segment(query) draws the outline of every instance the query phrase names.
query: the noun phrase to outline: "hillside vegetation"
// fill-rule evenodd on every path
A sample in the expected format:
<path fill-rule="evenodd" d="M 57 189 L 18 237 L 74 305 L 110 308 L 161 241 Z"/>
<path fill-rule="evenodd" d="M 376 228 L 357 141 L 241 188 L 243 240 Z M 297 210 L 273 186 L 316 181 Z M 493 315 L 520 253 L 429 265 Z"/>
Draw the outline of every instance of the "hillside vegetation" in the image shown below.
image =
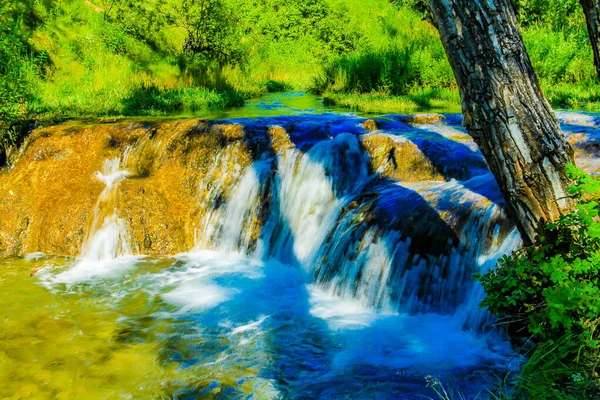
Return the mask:
<path fill-rule="evenodd" d="M 430 22 L 425 0 L 373 1 L 345 0 L 0 0 L 0 138 L 4 148 L 11 147 L 29 127 L 32 121 L 51 121 L 86 116 L 151 115 L 198 112 L 203 109 L 242 105 L 245 99 L 259 96 L 270 91 L 312 91 L 322 94 L 325 101 L 363 111 L 410 112 L 432 108 L 458 109 L 459 99 L 453 75 L 436 30 Z M 583 14 L 576 0 L 515 0 L 527 47 L 546 94 L 555 107 L 597 108 L 600 100 Z"/>

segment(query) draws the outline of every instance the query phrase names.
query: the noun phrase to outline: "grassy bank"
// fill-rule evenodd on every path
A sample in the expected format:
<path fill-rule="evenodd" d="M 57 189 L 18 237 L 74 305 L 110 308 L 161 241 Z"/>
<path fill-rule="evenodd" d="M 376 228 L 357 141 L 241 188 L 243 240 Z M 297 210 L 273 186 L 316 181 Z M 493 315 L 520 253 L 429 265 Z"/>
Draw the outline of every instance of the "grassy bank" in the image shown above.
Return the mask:
<path fill-rule="evenodd" d="M 327 103 L 365 112 L 411 113 L 436 109 L 459 112 L 459 97 L 454 78 L 436 30 L 427 17 L 425 3 L 420 0 L 398 2 L 345 0 L 93 0 L 0 0 L 0 141 L 3 147 L 16 143 L 31 121 L 53 121 L 74 117 L 156 115 L 200 112 L 207 109 L 242 105 L 246 99 L 277 91 L 302 90 L 321 94 Z M 576 0 L 542 2 L 519 0 L 517 4 L 527 47 L 545 92 L 554 107 L 600 110 L 600 90 L 596 84 L 591 49 Z"/>
<path fill-rule="evenodd" d="M 326 105 L 339 106 L 355 111 L 378 113 L 390 113 L 407 114 L 432 111 L 460 112 L 460 99 L 457 90 L 451 90 L 429 89 L 418 93 L 406 95 L 392 95 L 385 93 L 343 93 L 327 92 L 323 94 L 323 100 Z"/>

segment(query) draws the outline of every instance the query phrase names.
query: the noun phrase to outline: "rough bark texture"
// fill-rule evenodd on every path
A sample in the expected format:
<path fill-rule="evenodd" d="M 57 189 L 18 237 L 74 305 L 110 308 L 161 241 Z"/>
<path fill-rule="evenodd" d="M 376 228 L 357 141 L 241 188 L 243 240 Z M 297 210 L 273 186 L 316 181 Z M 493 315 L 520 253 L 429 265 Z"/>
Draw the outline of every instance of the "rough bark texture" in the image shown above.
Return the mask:
<path fill-rule="evenodd" d="M 510 0 L 430 0 L 431 8 L 460 90 L 463 114 L 463 123 L 481 150 L 504 195 L 509 213 L 513 218 L 526 244 L 533 243 L 546 222 L 556 220 L 560 214 L 571 207 L 571 201 L 565 198 L 569 181 L 565 174 L 565 165 L 573 162 L 573 152 L 561 131 L 556 117 L 543 95 L 527 54 Z"/>
<path fill-rule="evenodd" d="M 600 77 L 600 0 L 579 0 L 582 6 L 586 17 L 588 33 L 589 35 L 593 50 L 594 58 L 594 62 L 599 79 Z"/>

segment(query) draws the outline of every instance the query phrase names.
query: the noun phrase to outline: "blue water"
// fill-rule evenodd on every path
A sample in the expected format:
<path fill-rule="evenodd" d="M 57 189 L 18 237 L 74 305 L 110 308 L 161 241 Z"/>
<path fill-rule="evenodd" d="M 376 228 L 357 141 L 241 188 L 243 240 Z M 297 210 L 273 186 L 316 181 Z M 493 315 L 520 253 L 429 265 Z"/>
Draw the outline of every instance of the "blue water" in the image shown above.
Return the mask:
<path fill-rule="evenodd" d="M 83 274 L 75 278 L 71 275 L 66 286 L 57 282 L 56 270 L 40 276 L 57 297 L 94 292 L 99 306 L 123 313 L 121 341 L 156 343 L 163 362 L 177 364 L 207 378 L 207 387 L 178 388 L 172 396 L 179 399 L 205 398 L 216 388 L 220 389 L 218 398 L 317 398 L 321 399 L 338 398 L 369 399 L 374 398 L 421 399 L 423 395 L 433 395 L 432 389 L 427 386 L 432 377 L 439 379 L 444 385 L 469 398 L 498 383 L 506 371 L 518 368 L 518 363 L 512 362 L 513 352 L 509 344 L 498 333 L 481 334 L 462 330 L 451 315 L 428 314 L 414 315 L 398 312 L 378 312 L 359 303 L 335 298 L 314 285 L 301 269 L 272 260 L 265 262 L 237 254 L 202 251 L 174 257 L 171 266 L 156 268 L 152 259 L 137 259 L 126 269 L 116 269 L 113 275 L 99 278 Z M 131 303 L 138 301 L 141 294 L 148 305 L 147 315 L 127 315 Z M 242 389 L 242 382 L 252 382 L 250 391 Z"/>
<path fill-rule="evenodd" d="M 95 296 L 97 304 L 120 314 L 121 340 L 127 343 L 152 343 L 164 364 L 175 363 L 181 371 L 192 371 L 200 383 L 172 388 L 171 398 L 271 399 L 412 399 L 437 398 L 434 389 L 443 387 L 457 398 L 485 398 L 519 370 L 519 360 L 506 335 L 494 325 L 494 319 L 478 306 L 484 293 L 471 275 L 493 267 L 498 257 L 519 247 L 519 236 L 504 214 L 503 200 L 479 150 L 460 125 L 460 115 L 445 115 L 443 125 L 410 125 L 404 116 L 377 115 L 378 134 L 414 144 L 443 178 L 439 181 L 399 182 L 369 170 L 369 158 L 360 143 L 365 117 L 325 109 L 314 96 L 276 95 L 251 103 L 245 111 L 228 111 L 215 123 L 242 123 L 249 142 L 275 125 L 284 128 L 295 148 L 276 155 L 269 148 L 257 154 L 253 164 L 236 177 L 233 194 L 216 193 L 205 201 L 214 205 L 212 226 L 199 228 L 200 239 L 189 253 L 155 259 L 130 254 L 111 259 L 77 260 L 38 273 L 39 281 L 57 296 Z M 580 159 L 593 168 L 597 118 L 593 115 L 561 113 L 561 122 L 568 135 L 584 134 L 579 155 L 591 155 Z M 257 248 L 250 249 L 244 239 L 244 223 L 267 212 Z M 269 209 L 254 201 L 268 190 Z M 130 312 L 132 304 L 144 304 L 143 311 Z M 218 183 L 207 182 L 207 187 L 220 191 Z"/>

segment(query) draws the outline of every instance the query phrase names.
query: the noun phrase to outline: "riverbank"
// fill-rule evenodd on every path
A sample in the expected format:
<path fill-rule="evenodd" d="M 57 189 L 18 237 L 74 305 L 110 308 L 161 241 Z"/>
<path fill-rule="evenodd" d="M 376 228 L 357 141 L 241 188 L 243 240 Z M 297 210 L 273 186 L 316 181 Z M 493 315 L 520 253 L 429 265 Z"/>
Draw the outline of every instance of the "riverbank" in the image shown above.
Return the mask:
<path fill-rule="evenodd" d="M 207 42 L 212 45 L 196 53 L 186 46 L 192 22 L 199 23 L 193 9 L 185 11 L 169 0 L 163 7 L 153 0 L 142 2 L 136 0 L 128 3 L 68 1 L 58 2 L 8 1 L 0 10 L 0 58 L 6 62 L 0 73 L 0 147 L 5 148 L 19 142 L 27 134 L 30 122 L 42 123 L 82 117 L 149 116 L 204 113 L 208 110 L 225 109 L 273 92 L 302 91 L 320 94 L 329 105 L 362 112 L 385 113 L 414 113 L 434 109 L 455 112 L 460 107 L 456 84 L 437 32 L 418 1 L 397 5 L 383 0 L 367 3 L 355 0 L 321 0 L 309 6 L 300 1 L 252 6 L 241 0 L 222 0 L 209 21 L 223 32 Z M 583 13 L 572 12 L 577 2 L 569 1 L 561 15 L 551 6 L 520 13 L 524 40 L 545 93 L 555 108 L 599 110 L 600 91 L 597 87 L 590 44 L 584 29 Z M 102 8 L 112 3 L 114 8 Z"/>

